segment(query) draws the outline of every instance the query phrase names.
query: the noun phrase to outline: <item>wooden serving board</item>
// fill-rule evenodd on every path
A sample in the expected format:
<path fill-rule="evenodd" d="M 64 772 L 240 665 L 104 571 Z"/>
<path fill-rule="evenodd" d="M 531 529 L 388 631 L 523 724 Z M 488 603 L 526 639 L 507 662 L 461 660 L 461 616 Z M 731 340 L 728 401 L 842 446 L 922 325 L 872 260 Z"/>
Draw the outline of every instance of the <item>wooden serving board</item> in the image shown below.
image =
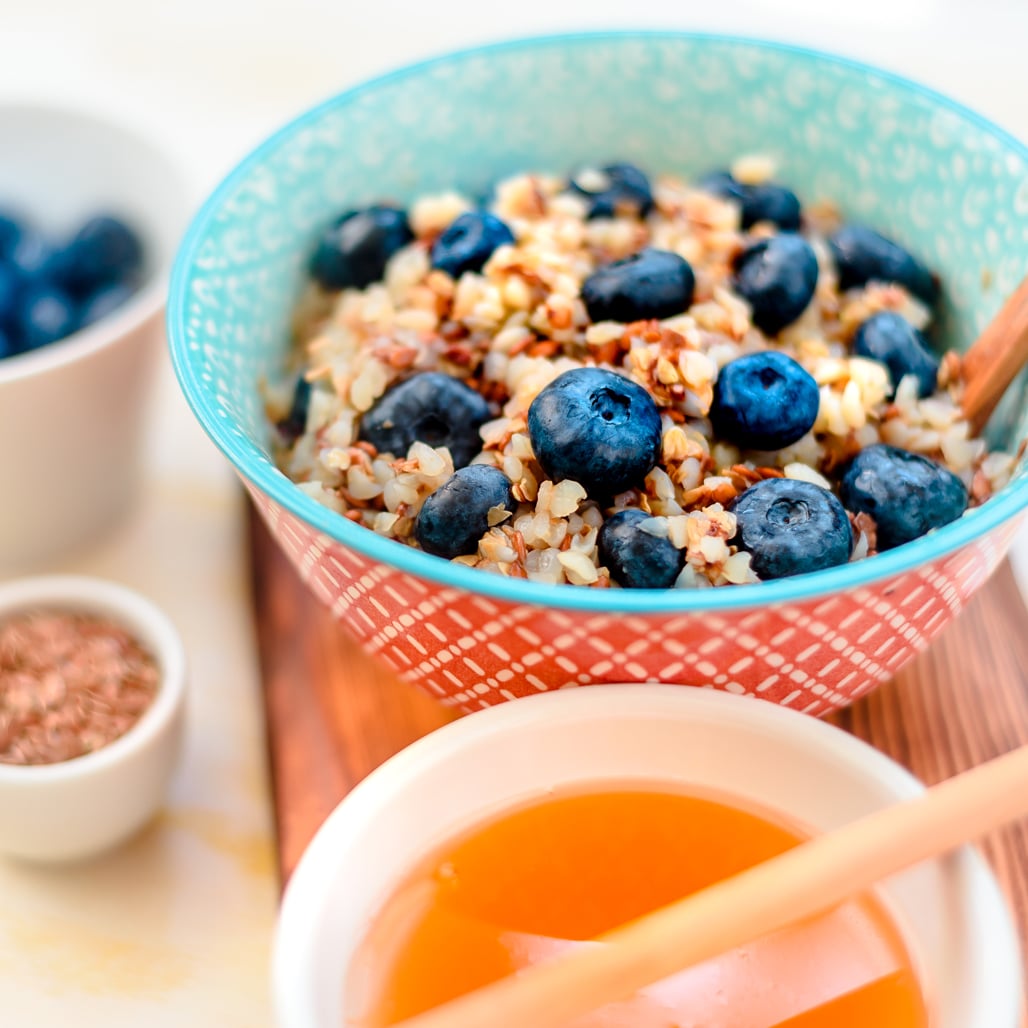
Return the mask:
<path fill-rule="evenodd" d="M 262 670 L 281 875 L 285 883 L 309 840 L 330 811 L 360 779 L 395 752 L 456 716 L 399 679 L 364 653 L 305 587 L 251 508 L 249 522 L 255 616 Z M 1004 565 L 932 647 L 894 680 L 833 718 L 834 722 L 876 746 L 930 784 L 1028 742 L 1028 613 L 1009 564 Z M 1028 956 L 1028 820 L 987 838 L 981 845 L 1007 895 Z"/>

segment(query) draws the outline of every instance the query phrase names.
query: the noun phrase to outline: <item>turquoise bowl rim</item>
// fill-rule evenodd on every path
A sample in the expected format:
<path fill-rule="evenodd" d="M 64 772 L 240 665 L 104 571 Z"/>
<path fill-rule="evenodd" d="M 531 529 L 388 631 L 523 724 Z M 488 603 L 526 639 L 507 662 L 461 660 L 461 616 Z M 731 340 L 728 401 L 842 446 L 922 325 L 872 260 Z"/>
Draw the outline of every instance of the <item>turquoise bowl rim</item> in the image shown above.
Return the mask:
<path fill-rule="evenodd" d="M 217 211 L 269 154 L 300 129 L 316 122 L 325 112 L 386 84 L 454 60 L 503 52 L 565 46 L 583 42 L 642 41 L 676 39 L 769 49 L 871 75 L 906 91 L 915 93 L 994 136 L 1028 163 L 1028 147 L 1005 130 L 951 98 L 903 76 L 861 62 L 808 47 L 729 34 L 667 30 L 608 30 L 532 36 L 451 51 L 410 64 L 353 86 L 313 106 L 278 129 L 237 164 L 218 185 L 198 211 L 183 238 L 171 274 L 167 307 L 167 331 L 173 367 L 189 406 L 206 432 L 242 477 L 284 509 L 334 541 L 370 559 L 443 586 L 512 603 L 607 614 L 663 614 L 718 613 L 806 601 L 852 590 L 922 567 L 951 554 L 1017 516 L 1028 506 L 1028 475 L 1008 486 L 1002 493 L 964 517 L 913 542 L 875 557 L 821 572 L 747 586 L 696 590 L 601 590 L 533 582 L 489 573 L 447 561 L 383 537 L 338 515 L 305 494 L 269 462 L 255 458 L 238 436 L 225 432 L 223 411 L 208 400 L 185 343 L 185 319 L 192 267 Z"/>

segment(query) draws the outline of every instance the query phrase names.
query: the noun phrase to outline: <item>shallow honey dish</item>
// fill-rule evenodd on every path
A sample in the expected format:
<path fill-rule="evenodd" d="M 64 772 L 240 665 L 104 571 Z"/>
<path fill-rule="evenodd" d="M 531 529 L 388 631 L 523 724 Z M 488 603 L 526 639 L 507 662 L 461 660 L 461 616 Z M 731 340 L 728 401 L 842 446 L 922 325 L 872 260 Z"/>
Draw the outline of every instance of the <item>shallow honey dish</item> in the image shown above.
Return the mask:
<path fill-rule="evenodd" d="M 959 351 L 966 348 L 1021 279 L 1028 264 L 1028 243 L 1021 222 L 1027 188 L 1025 148 L 980 117 L 919 86 L 856 63 L 781 45 L 699 35 L 623 33 L 529 40 L 439 58 L 355 88 L 298 117 L 240 164 L 200 211 L 180 251 L 169 302 L 169 338 L 181 385 L 198 418 L 237 469 L 274 534 L 313 591 L 352 632 L 403 676 L 464 711 L 564 686 L 629 680 L 708 684 L 819 714 L 844 705 L 893 675 L 934 637 L 978 589 L 1005 555 L 1028 497 L 1023 458 L 1009 481 L 979 508 L 903 546 L 811 574 L 722 588 L 606 589 L 567 587 L 486 572 L 400 544 L 320 504 L 278 469 L 265 405 L 268 383 L 282 378 L 288 363 L 292 322 L 319 236 L 345 210 L 451 191 L 482 197 L 507 176 L 534 169 L 559 174 L 616 160 L 692 179 L 748 153 L 766 154 L 803 200 L 834 199 L 848 219 L 879 228 L 923 259 L 941 282 L 935 343 Z M 1014 386 L 990 425 L 989 445 L 1014 452 L 1026 430 L 1022 382 Z"/>
<path fill-rule="evenodd" d="M 522 848 L 492 853 L 489 866 L 482 827 L 565 798 L 622 790 L 646 803 L 645 792 L 708 798 L 814 836 L 920 792 L 920 783 L 872 748 L 813 718 L 708 690 L 686 690 L 660 685 L 614 686 L 549 694 L 470 715 L 412 745 L 370 775 L 341 803 L 320 829 L 287 886 L 275 940 L 273 981 L 278 1022 L 285 1028 L 319 1028 L 396 1023 L 364 1014 L 391 959 L 397 968 L 393 981 L 412 991 L 418 965 L 417 893 L 411 891 L 417 870 L 440 852 L 455 858 L 433 885 L 448 896 L 445 922 L 454 942 L 429 952 L 437 1001 L 469 974 L 458 927 L 473 914 L 472 896 L 494 915 L 510 898 L 501 894 L 532 882 L 537 867 L 559 876 L 562 853 L 551 847 L 552 833 L 523 840 Z M 900 936 L 923 1001 L 927 1020 L 901 1020 L 900 1004 L 886 1006 L 878 1023 L 954 1028 L 1012 1028 L 1017 1023 L 1022 971 L 1014 931 L 994 880 L 977 852 L 967 847 L 949 857 L 927 863 L 883 882 L 874 899 Z M 754 945 L 741 962 L 752 974 L 734 982 L 731 961 L 701 966 L 691 1009 L 668 1011 L 667 992 L 647 990 L 655 1008 L 608 1010 L 603 1025 L 742 1025 L 809 1024 L 795 998 L 842 984 L 846 958 L 827 945 L 811 955 L 771 937 Z M 607 825 L 580 806 L 566 806 L 563 813 L 596 845 L 595 853 L 570 855 L 576 872 L 562 878 L 568 893 L 533 906 L 539 895 L 527 889 L 521 905 L 511 899 L 500 943 L 511 971 L 533 946 L 538 959 L 560 949 L 557 924 L 577 903 L 595 922 L 564 938 L 587 942 L 618 901 L 600 890 L 615 883 L 641 892 L 661 876 L 662 852 L 639 848 L 633 860 L 604 870 L 604 836 L 634 834 L 653 840 L 626 803 Z M 728 858 L 736 833 L 730 818 L 683 862 L 695 865 Z M 673 816 L 660 826 L 668 839 L 696 828 Z M 482 925 L 475 923 L 479 951 L 490 945 Z M 758 996 L 765 1020 L 744 1005 Z M 763 963 L 777 948 L 779 963 Z M 408 1017 L 416 1007 L 393 1006 Z"/>

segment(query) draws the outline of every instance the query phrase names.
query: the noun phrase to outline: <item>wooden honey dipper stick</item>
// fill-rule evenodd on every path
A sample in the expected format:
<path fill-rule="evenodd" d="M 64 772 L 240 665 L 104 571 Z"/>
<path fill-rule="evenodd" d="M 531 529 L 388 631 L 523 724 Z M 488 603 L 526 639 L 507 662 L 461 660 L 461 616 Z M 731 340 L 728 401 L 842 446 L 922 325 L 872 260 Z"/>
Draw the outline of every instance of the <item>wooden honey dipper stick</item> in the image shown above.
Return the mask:
<path fill-rule="evenodd" d="M 1027 276 L 967 352 L 962 363 L 965 390 L 962 399 L 962 412 L 970 423 L 974 435 L 981 431 L 1007 388 L 1028 361 L 1028 278 Z"/>
<path fill-rule="evenodd" d="M 880 810 L 599 937 L 605 945 L 573 951 L 509 977 L 404 1022 L 399 1028 L 562 1028 L 571 1021 L 605 1005 L 627 999 L 641 989 L 682 970 L 833 907 L 891 875 L 927 859 L 941 855 L 1028 812 L 1028 745 L 933 787 L 916 798 Z"/>

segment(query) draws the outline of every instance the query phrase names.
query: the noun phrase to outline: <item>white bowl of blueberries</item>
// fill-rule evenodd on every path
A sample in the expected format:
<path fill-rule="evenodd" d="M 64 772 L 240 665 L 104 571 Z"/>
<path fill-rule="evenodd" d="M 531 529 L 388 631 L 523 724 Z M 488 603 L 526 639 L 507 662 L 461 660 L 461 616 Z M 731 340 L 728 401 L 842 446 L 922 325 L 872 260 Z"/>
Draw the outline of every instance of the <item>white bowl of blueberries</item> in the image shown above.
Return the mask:
<path fill-rule="evenodd" d="M 167 270 L 188 212 L 192 188 L 178 161 L 136 129 L 94 113 L 49 104 L 0 103 L 0 133 L 6 154 L 0 168 L 0 492 L 0 568 L 32 568 L 102 535 L 132 508 L 141 478 L 142 445 L 152 372 L 162 349 Z"/>

